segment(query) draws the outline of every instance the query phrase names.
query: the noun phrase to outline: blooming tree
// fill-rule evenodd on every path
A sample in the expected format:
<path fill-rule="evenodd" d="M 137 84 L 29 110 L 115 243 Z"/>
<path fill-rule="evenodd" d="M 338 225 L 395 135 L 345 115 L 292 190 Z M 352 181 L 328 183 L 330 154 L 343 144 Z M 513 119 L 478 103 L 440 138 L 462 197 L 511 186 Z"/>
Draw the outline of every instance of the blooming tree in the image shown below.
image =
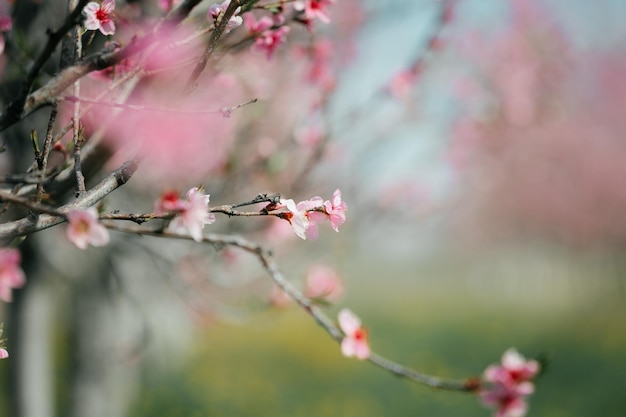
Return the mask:
<path fill-rule="evenodd" d="M 135 250 L 147 240 L 178 240 L 219 250 L 226 264 L 234 248 L 256 257 L 274 286 L 270 301 L 278 307 L 296 303 L 328 333 L 344 356 L 367 361 L 391 373 L 431 387 L 477 395 L 499 417 L 525 416 L 542 365 L 511 348 L 505 352 L 500 365 L 490 365 L 481 376 L 453 381 L 425 374 L 374 353 L 377 338 L 351 309 L 341 308 L 336 319 L 325 308 L 331 303 L 340 303 L 346 288 L 332 266 L 311 265 L 302 291 L 282 273 L 278 256 L 259 240 L 285 236 L 274 225 L 281 221 L 305 246 L 328 231 L 341 232 L 352 222 L 353 204 L 343 184 L 325 184 L 325 198 L 306 191 L 314 168 L 332 157 L 331 129 L 327 113 L 337 82 L 336 73 L 351 46 L 348 42 L 331 42 L 333 31 L 350 31 L 349 17 L 358 16 L 358 1 L 309 0 L 301 1 L 227 0 L 214 4 L 193 0 L 165 1 L 68 0 L 62 19 L 51 23 L 53 29 L 36 34 L 46 42 L 35 54 L 21 44 L 10 16 L 21 16 L 18 2 L 0 2 L 0 51 L 3 55 L 3 84 L 11 93 L 5 94 L 0 125 L 11 162 L 3 162 L 0 195 L 2 210 L 0 265 L 0 300 L 9 304 L 16 292 L 18 300 L 7 308 L 16 315 L 29 305 L 23 293 L 33 292 L 28 271 L 35 268 L 21 263 L 21 251 L 33 253 L 39 232 L 66 223 L 61 237 L 86 253 L 104 253 L 101 267 L 89 269 L 96 276 L 119 256 Z M 515 126 L 524 126 L 538 116 L 533 94 L 539 95 L 541 80 L 528 45 L 522 42 L 517 60 L 497 60 L 504 68 L 489 68 L 502 96 L 498 116 L 482 126 L 490 140 L 503 133 L 512 138 L 512 146 L 525 140 Z M 445 46 L 444 31 L 454 23 L 456 0 L 432 1 L 437 13 L 436 26 L 424 52 L 380 89 L 381 94 L 406 102 L 427 71 L 427 65 Z M 514 160 L 518 154 L 499 144 L 472 142 L 465 130 L 450 147 L 450 161 L 456 170 L 476 175 L 466 153 L 481 161 L 492 152 Z M 73 283 L 76 299 L 89 299 L 99 286 Z M 6 346 L 1 340 L 0 359 L 20 357 L 20 346 Z M 76 320 L 99 316 L 100 324 L 107 322 L 103 300 L 100 305 Z M 141 247 L 156 258 L 167 258 L 169 249 Z M 532 218 L 533 207 L 516 207 L 521 217 Z M 53 265 L 55 246 L 40 253 Z M 541 127 L 540 133 L 563 129 L 558 123 Z M 17 399 L 13 416 L 26 415 Z M 89 415 L 79 404 L 72 415 Z M 83 339 L 83 348 L 99 344 Z M 537 208 L 539 223 L 545 213 Z M 514 61 L 514 71 L 505 66 Z M 27 72 L 19 71 L 28 62 Z"/>

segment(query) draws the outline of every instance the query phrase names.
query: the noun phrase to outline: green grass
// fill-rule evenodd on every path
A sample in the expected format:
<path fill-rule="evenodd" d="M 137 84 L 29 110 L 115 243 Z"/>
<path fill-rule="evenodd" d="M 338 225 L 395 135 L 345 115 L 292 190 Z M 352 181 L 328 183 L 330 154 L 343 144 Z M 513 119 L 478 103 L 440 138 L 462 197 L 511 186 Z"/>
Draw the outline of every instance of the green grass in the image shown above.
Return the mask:
<path fill-rule="evenodd" d="M 437 266 L 413 267 L 397 264 L 364 264 L 344 265 L 348 294 L 340 306 L 349 306 L 361 317 L 368 328 L 373 349 L 383 355 L 428 374 L 457 379 L 480 375 L 487 365 L 498 361 L 504 350 L 513 346 L 528 357 L 546 353 L 552 359 L 546 373 L 538 380 L 536 393 L 531 397 L 529 417 L 623 417 L 626 403 L 623 387 L 626 376 L 626 299 L 623 280 L 611 278 L 604 269 L 587 268 L 584 263 L 571 263 L 564 269 L 533 264 L 520 260 L 507 270 L 501 264 L 477 262 L 473 265 L 441 263 Z M 183 362 L 161 366 L 152 362 L 144 373 L 140 391 L 127 415 L 135 417 L 300 417 L 448 416 L 485 417 L 492 414 L 473 395 L 437 391 L 393 376 L 369 363 L 342 357 L 338 345 L 303 312 L 295 308 L 290 310 L 270 310 L 251 314 L 248 321 L 237 325 L 216 324 L 203 329 L 190 355 Z M 55 339 L 57 389 L 55 393 L 57 410 L 64 410 L 70 394 L 66 382 L 72 352 L 66 349 L 66 335 L 57 329 Z M 7 403 L 7 389 L 0 389 L 0 403 Z M 0 362 L 0 379 L 5 381 L 6 365 Z M 340 305 L 328 311 L 333 317 Z M 298 272 L 286 271 L 288 276 L 297 276 Z"/>
<path fill-rule="evenodd" d="M 586 303 L 550 309 L 546 307 L 522 308 L 524 299 L 514 304 L 487 303 L 482 297 L 469 297 L 464 293 L 400 292 L 389 298 L 383 289 L 368 288 L 352 300 L 369 329 L 373 348 L 380 353 L 427 373 L 452 378 L 479 375 L 488 364 L 497 362 L 505 349 L 513 345 L 528 356 L 546 353 L 552 358 L 545 375 L 537 381 L 537 393 L 531 397 L 530 416 L 623 417 L 626 406 L 623 383 L 626 378 L 626 356 L 625 307 L 620 295 L 610 297 L 599 305 L 591 295 Z M 139 417 L 175 415 L 280 417 L 309 416 L 390 416 L 413 415 L 436 416 L 486 416 L 490 414 L 473 395 L 440 392 L 392 376 L 368 363 L 342 358 L 338 347 L 302 311 L 269 312 L 256 317 L 245 325 L 212 327 L 207 330 L 187 364 L 176 372 L 147 374 L 143 391 L 131 415 Z M 378 298 L 364 300 L 373 293 Z"/>

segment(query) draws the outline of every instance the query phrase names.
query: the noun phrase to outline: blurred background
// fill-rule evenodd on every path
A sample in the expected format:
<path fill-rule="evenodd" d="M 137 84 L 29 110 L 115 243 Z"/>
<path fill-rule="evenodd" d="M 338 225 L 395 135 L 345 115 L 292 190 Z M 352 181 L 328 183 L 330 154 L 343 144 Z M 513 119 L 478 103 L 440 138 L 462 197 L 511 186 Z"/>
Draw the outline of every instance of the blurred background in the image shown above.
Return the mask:
<path fill-rule="evenodd" d="M 332 10 L 332 24 L 316 26 L 316 34 L 333 42 L 332 76 L 315 89 L 304 85 L 292 50 L 310 38 L 303 29 L 272 60 L 249 61 L 241 79 L 259 78 L 263 85 L 246 87 L 263 96 L 259 106 L 234 115 L 239 131 L 227 164 L 203 178 L 214 205 L 250 199 L 260 192 L 280 192 L 296 201 L 319 195 L 326 199 L 339 187 L 348 206 L 348 219 L 338 234 L 326 227 L 315 242 L 302 242 L 281 222 L 218 219 L 214 231 L 243 234 L 270 246 L 286 276 L 302 289 L 309 266 L 321 264 L 334 268 L 344 281 L 345 295 L 327 310 L 331 316 L 347 305 L 362 318 L 376 352 L 428 374 L 455 379 L 478 376 L 512 346 L 528 357 L 548 357 L 549 364 L 530 399 L 529 416 L 624 416 L 626 400 L 621 384 L 626 377 L 626 260 L 623 253 L 626 234 L 626 147 L 623 109 L 626 104 L 626 28 L 621 22 L 626 6 L 621 1 L 574 2 L 563 0 L 337 1 Z M 475 396 L 437 391 L 397 378 L 365 362 L 343 359 L 338 346 L 297 307 L 272 304 L 272 284 L 254 257 L 232 249 L 215 250 L 186 243 L 117 235 L 108 250 L 92 248 L 81 254 L 64 240 L 62 227 L 29 238 L 30 250 L 22 249 L 29 284 L 0 315 L 7 324 L 11 358 L 0 365 L 0 416 L 10 416 L 8 404 L 19 397 L 32 406 L 24 416 L 273 416 L 490 415 Z M 139 172 L 137 182 L 110 196 L 107 206 L 125 211 L 148 211 L 160 190 Z M 44 3 L 26 1 L 15 6 L 38 9 L 37 19 L 52 19 Z M 122 14 L 123 5 L 154 11 L 149 2 L 117 2 Z M 226 73 L 241 61 L 222 59 L 218 67 Z M 38 26 L 16 24 L 36 39 Z M 4 134 L 9 141 L 23 133 L 17 128 Z M 5 85 L 11 80 L 11 67 L 6 64 Z M 9 52 L 20 44 L 8 37 Z M 46 115 L 32 123 L 45 125 Z"/>

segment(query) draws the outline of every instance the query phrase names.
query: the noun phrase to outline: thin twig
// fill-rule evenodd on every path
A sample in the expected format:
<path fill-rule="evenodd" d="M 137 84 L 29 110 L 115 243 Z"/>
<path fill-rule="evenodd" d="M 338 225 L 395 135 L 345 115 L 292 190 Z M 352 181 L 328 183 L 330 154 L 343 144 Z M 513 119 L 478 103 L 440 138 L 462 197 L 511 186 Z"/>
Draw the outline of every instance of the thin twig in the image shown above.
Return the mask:
<path fill-rule="evenodd" d="M 86 191 L 84 175 L 82 171 L 81 156 L 81 150 L 83 138 L 80 120 L 80 100 L 76 100 L 73 105 L 73 119 L 74 169 L 77 185 L 77 196 L 85 192 Z M 75 56 L 76 60 L 80 59 L 82 55 L 82 45 L 81 34 L 79 30 L 75 30 Z M 76 98 L 80 98 L 80 79 L 77 79 L 73 85 L 73 93 Z"/>
<path fill-rule="evenodd" d="M 46 177 L 49 156 L 52 145 L 52 138 L 53 140 L 52 132 L 54 123 L 56 119 L 57 113 L 57 106 L 55 103 L 52 107 L 50 114 L 45 138 L 43 147 L 41 168 L 39 176 L 40 182 L 37 187 L 37 200 L 41 201 L 44 191 L 43 182 Z"/>
<path fill-rule="evenodd" d="M 220 20 L 217 26 L 210 36 L 205 52 L 193 71 L 188 82 L 187 88 L 187 92 L 193 91 L 197 87 L 199 78 L 206 68 L 207 65 L 210 58 L 214 52 L 220 39 L 224 34 L 229 21 L 239 7 L 245 6 L 251 0 L 232 0 L 226 11 L 221 15 Z"/>
<path fill-rule="evenodd" d="M 16 204 L 26 208 L 36 213 L 44 213 L 56 216 L 61 216 L 64 214 L 60 210 L 47 205 L 42 204 L 38 202 L 35 202 L 8 192 L 0 191 L 0 201 L 10 203 Z"/>
<path fill-rule="evenodd" d="M 73 103 L 81 102 L 90 104 L 136 111 L 173 113 L 182 114 L 220 114 L 229 117 L 232 112 L 251 104 L 258 102 L 258 98 L 254 98 L 246 102 L 231 106 L 227 106 L 217 110 L 188 110 L 168 108 L 156 108 L 139 105 L 93 100 L 73 95 L 74 96 L 62 96 L 57 99 L 60 101 L 67 101 Z"/>
<path fill-rule="evenodd" d="M 235 246 L 256 256 L 274 283 L 292 299 L 324 329 L 334 341 L 341 342 L 344 337 L 343 332 L 336 326 L 334 321 L 292 284 L 285 276 L 279 268 L 271 252 L 260 245 L 239 236 L 212 234 L 205 234 L 202 241 L 218 248 L 226 246 Z M 448 380 L 424 374 L 413 369 L 404 366 L 372 352 L 369 358 L 369 362 L 399 377 L 404 377 L 419 383 L 435 388 L 445 390 L 467 392 L 474 392 L 480 388 L 479 382 L 473 378 L 463 381 Z M 190 235 L 176 233 L 168 230 L 153 230 L 141 228 L 127 228 L 109 224 L 104 224 L 109 229 L 127 233 L 188 240 L 192 239 Z"/>

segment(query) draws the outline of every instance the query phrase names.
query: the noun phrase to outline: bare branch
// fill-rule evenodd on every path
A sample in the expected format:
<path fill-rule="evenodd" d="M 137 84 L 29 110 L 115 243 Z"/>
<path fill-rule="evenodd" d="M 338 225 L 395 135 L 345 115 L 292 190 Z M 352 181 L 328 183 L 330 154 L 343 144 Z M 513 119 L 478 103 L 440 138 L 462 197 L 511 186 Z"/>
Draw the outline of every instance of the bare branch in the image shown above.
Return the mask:
<path fill-rule="evenodd" d="M 205 52 L 193 71 L 188 83 L 187 89 L 190 91 L 194 90 L 197 86 L 199 78 L 205 69 L 211 56 L 214 52 L 221 37 L 223 36 L 229 21 L 238 7 L 244 6 L 251 0 L 233 0 L 229 5 L 226 11 L 222 15 L 218 25 L 212 33 Z"/>
<path fill-rule="evenodd" d="M 72 209 L 79 209 L 91 207 L 128 181 L 135 172 L 138 167 L 140 161 L 134 160 L 125 163 L 119 168 L 113 172 L 90 190 L 86 192 L 74 201 L 59 208 L 57 212 L 64 213 Z M 58 215 L 43 214 L 30 216 L 14 221 L 0 224 L 0 239 L 10 239 L 39 231 L 51 227 L 64 221 L 63 217 Z"/>
<path fill-rule="evenodd" d="M 270 250 L 256 243 L 239 236 L 215 234 L 206 234 L 203 238 L 203 242 L 213 245 L 218 248 L 226 246 L 235 246 L 256 256 L 273 281 L 277 285 L 326 331 L 333 340 L 340 343 L 344 337 L 343 332 L 336 326 L 334 321 L 330 318 L 312 301 L 303 295 L 285 276 L 281 271 Z M 474 378 L 463 381 L 448 380 L 424 374 L 413 369 L 404 366 L 377 354 L 372 353 L 368 359 L 373 364 L 394 374 L 434 388 L 453 391 L 474 392 L 480 388 L 480 382 Z M 126 228 L 107 224 L 106 227 L 112 230 L 141 235 L 145 235 L 188 240 L 192 239 L 191 235 L 181 234 L 165 230 L 152 230 L 141 228 Z"/>

